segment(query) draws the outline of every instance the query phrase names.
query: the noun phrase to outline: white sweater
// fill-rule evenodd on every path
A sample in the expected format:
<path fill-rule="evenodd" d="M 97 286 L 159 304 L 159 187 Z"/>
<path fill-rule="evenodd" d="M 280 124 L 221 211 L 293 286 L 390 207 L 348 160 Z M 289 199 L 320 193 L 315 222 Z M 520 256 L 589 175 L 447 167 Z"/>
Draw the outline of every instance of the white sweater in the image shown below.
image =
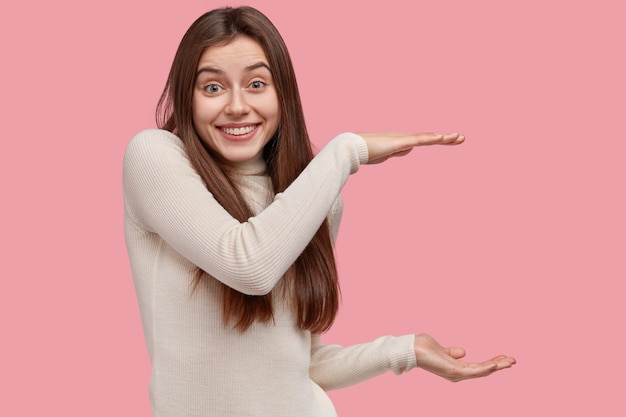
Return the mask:
<path fill-rule="evenodd" d="M 243 293 L 256 295 L 269 293 L 279 284 L 284 273 L 306 246 L 325 218 L 329 217 L 332 233 L 336 237 L 341 214 L 340 191 L 350 175 L 368 158 L 366 144 L 360 136 L 345 132 L 327 144 L 286 191 L 272 196 L 263 160 L 250 161 L 238 167 L 242 177 L 242 191 L 257 215 L 242 223 L 232 218 L 208 191 L 188 160 L 181 140 L 167 131 L 152 129 L 139 133 L 128 145 L 124 160 L 125 236 L 148 350 L 152 364 L 150 394 L 153 417 L 321 417 L 336 415 L 324 391 L 350 385 L 390 370 L 399 374 L 416 366 L 413 348 L 414 335 L 382 337 L 372 342 L 348 347 L 322 344 L 319 335 L 298 329 L 292 313 L 276 291 L 275 321 L 269 324 L 254 323 L 245 333 L 223 325 L 217 280 Z M 192 295 L 189 288 L 198 265 L 215 278 Z"/>

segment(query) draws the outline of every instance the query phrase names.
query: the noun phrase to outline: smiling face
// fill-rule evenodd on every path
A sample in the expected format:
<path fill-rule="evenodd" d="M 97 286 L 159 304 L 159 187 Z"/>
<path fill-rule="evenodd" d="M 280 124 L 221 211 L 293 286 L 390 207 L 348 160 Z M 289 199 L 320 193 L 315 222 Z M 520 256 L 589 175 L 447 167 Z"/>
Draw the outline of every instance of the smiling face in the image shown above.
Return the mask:
<path fill-rule="evenodd" d="M 263 149 L 277 130 L 280 119 L 280 106 L 267 59 L 263 50 L 257 42 L 249 38 L 241 36 L 222 46 L 210 46 L 202 55 L 198 65 L 196 82 L 193 95 L 193 120 L 196 131 L 202 140 L 214 151 L 228 161 L 235 163 L 261 158 Z"/>

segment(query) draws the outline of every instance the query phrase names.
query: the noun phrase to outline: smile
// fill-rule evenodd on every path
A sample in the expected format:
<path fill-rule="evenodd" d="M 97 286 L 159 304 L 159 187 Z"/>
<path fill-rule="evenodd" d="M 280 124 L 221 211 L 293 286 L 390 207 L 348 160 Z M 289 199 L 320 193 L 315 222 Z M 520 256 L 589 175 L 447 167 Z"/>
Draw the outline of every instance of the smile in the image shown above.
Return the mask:
<path fill-rule="evenodd" d="M 258 125 L 251 125 L 249 126 L 245 126 L 233 128 L 227 127 L 221 127 L 221 130 L 226 133 L 230 135 L 238 136 L 247 134 L 255 130 L 257 126 Z"/>

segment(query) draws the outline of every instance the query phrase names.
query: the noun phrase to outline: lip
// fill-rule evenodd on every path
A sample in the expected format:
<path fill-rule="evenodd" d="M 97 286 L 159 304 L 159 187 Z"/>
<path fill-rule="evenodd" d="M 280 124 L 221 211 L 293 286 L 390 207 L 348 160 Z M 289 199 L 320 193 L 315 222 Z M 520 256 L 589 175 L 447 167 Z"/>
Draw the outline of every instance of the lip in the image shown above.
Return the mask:
<path fill-rule="evenodd" d="M 218 126 L 217 127 L 218 130 L 223 137 L 229 141 L 238 142 L 246 141 L 253 138 L 258 130 L 260 123 L 232 123 Z M 236 135 L 228 133 L 222 129 L 226 128 L 229 129 L 234 129 L 247 127 L 251 127 L 251 126 L 255 127 L 249 132 L 244 134 Z"/>

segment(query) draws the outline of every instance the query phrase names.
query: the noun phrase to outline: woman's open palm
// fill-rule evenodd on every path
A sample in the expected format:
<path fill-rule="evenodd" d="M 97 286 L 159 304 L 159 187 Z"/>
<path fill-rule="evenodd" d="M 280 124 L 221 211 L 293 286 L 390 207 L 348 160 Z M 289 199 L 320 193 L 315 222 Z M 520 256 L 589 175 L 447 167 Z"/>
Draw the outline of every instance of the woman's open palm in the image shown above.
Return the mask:
<path fill-rule="evenodd" d="M 434 133 L 409 133 L 392 132 L 388 133 L 358 133 L 366 141 L 369 155 L 368 164 L 377 164 L 383 162 L 392 157 L 404 156 L 410 152 L 415 146 L 440 145 L 455 145 L 460 144 L 465 140 L 464 136 L 457 133 L 446 134 Z"/>
<path fill-rule="evenodd" d="M 458 347 L 442 347 L 437 341 L 427 334 L 420 334 L 416 336 L 414 344 L 417 362 L 417 366 L 425 370 L 440 376 L 453 382 L 457 382 L 465 379 L 476 378 L 487 376 L 499 370 L 511 367 L 516 363 L 516 359 L 503 355 L 497 356 L 489 360 L 479 363 L 466 362 L 459 360 L 465 356 L 465 350 Z"/>

